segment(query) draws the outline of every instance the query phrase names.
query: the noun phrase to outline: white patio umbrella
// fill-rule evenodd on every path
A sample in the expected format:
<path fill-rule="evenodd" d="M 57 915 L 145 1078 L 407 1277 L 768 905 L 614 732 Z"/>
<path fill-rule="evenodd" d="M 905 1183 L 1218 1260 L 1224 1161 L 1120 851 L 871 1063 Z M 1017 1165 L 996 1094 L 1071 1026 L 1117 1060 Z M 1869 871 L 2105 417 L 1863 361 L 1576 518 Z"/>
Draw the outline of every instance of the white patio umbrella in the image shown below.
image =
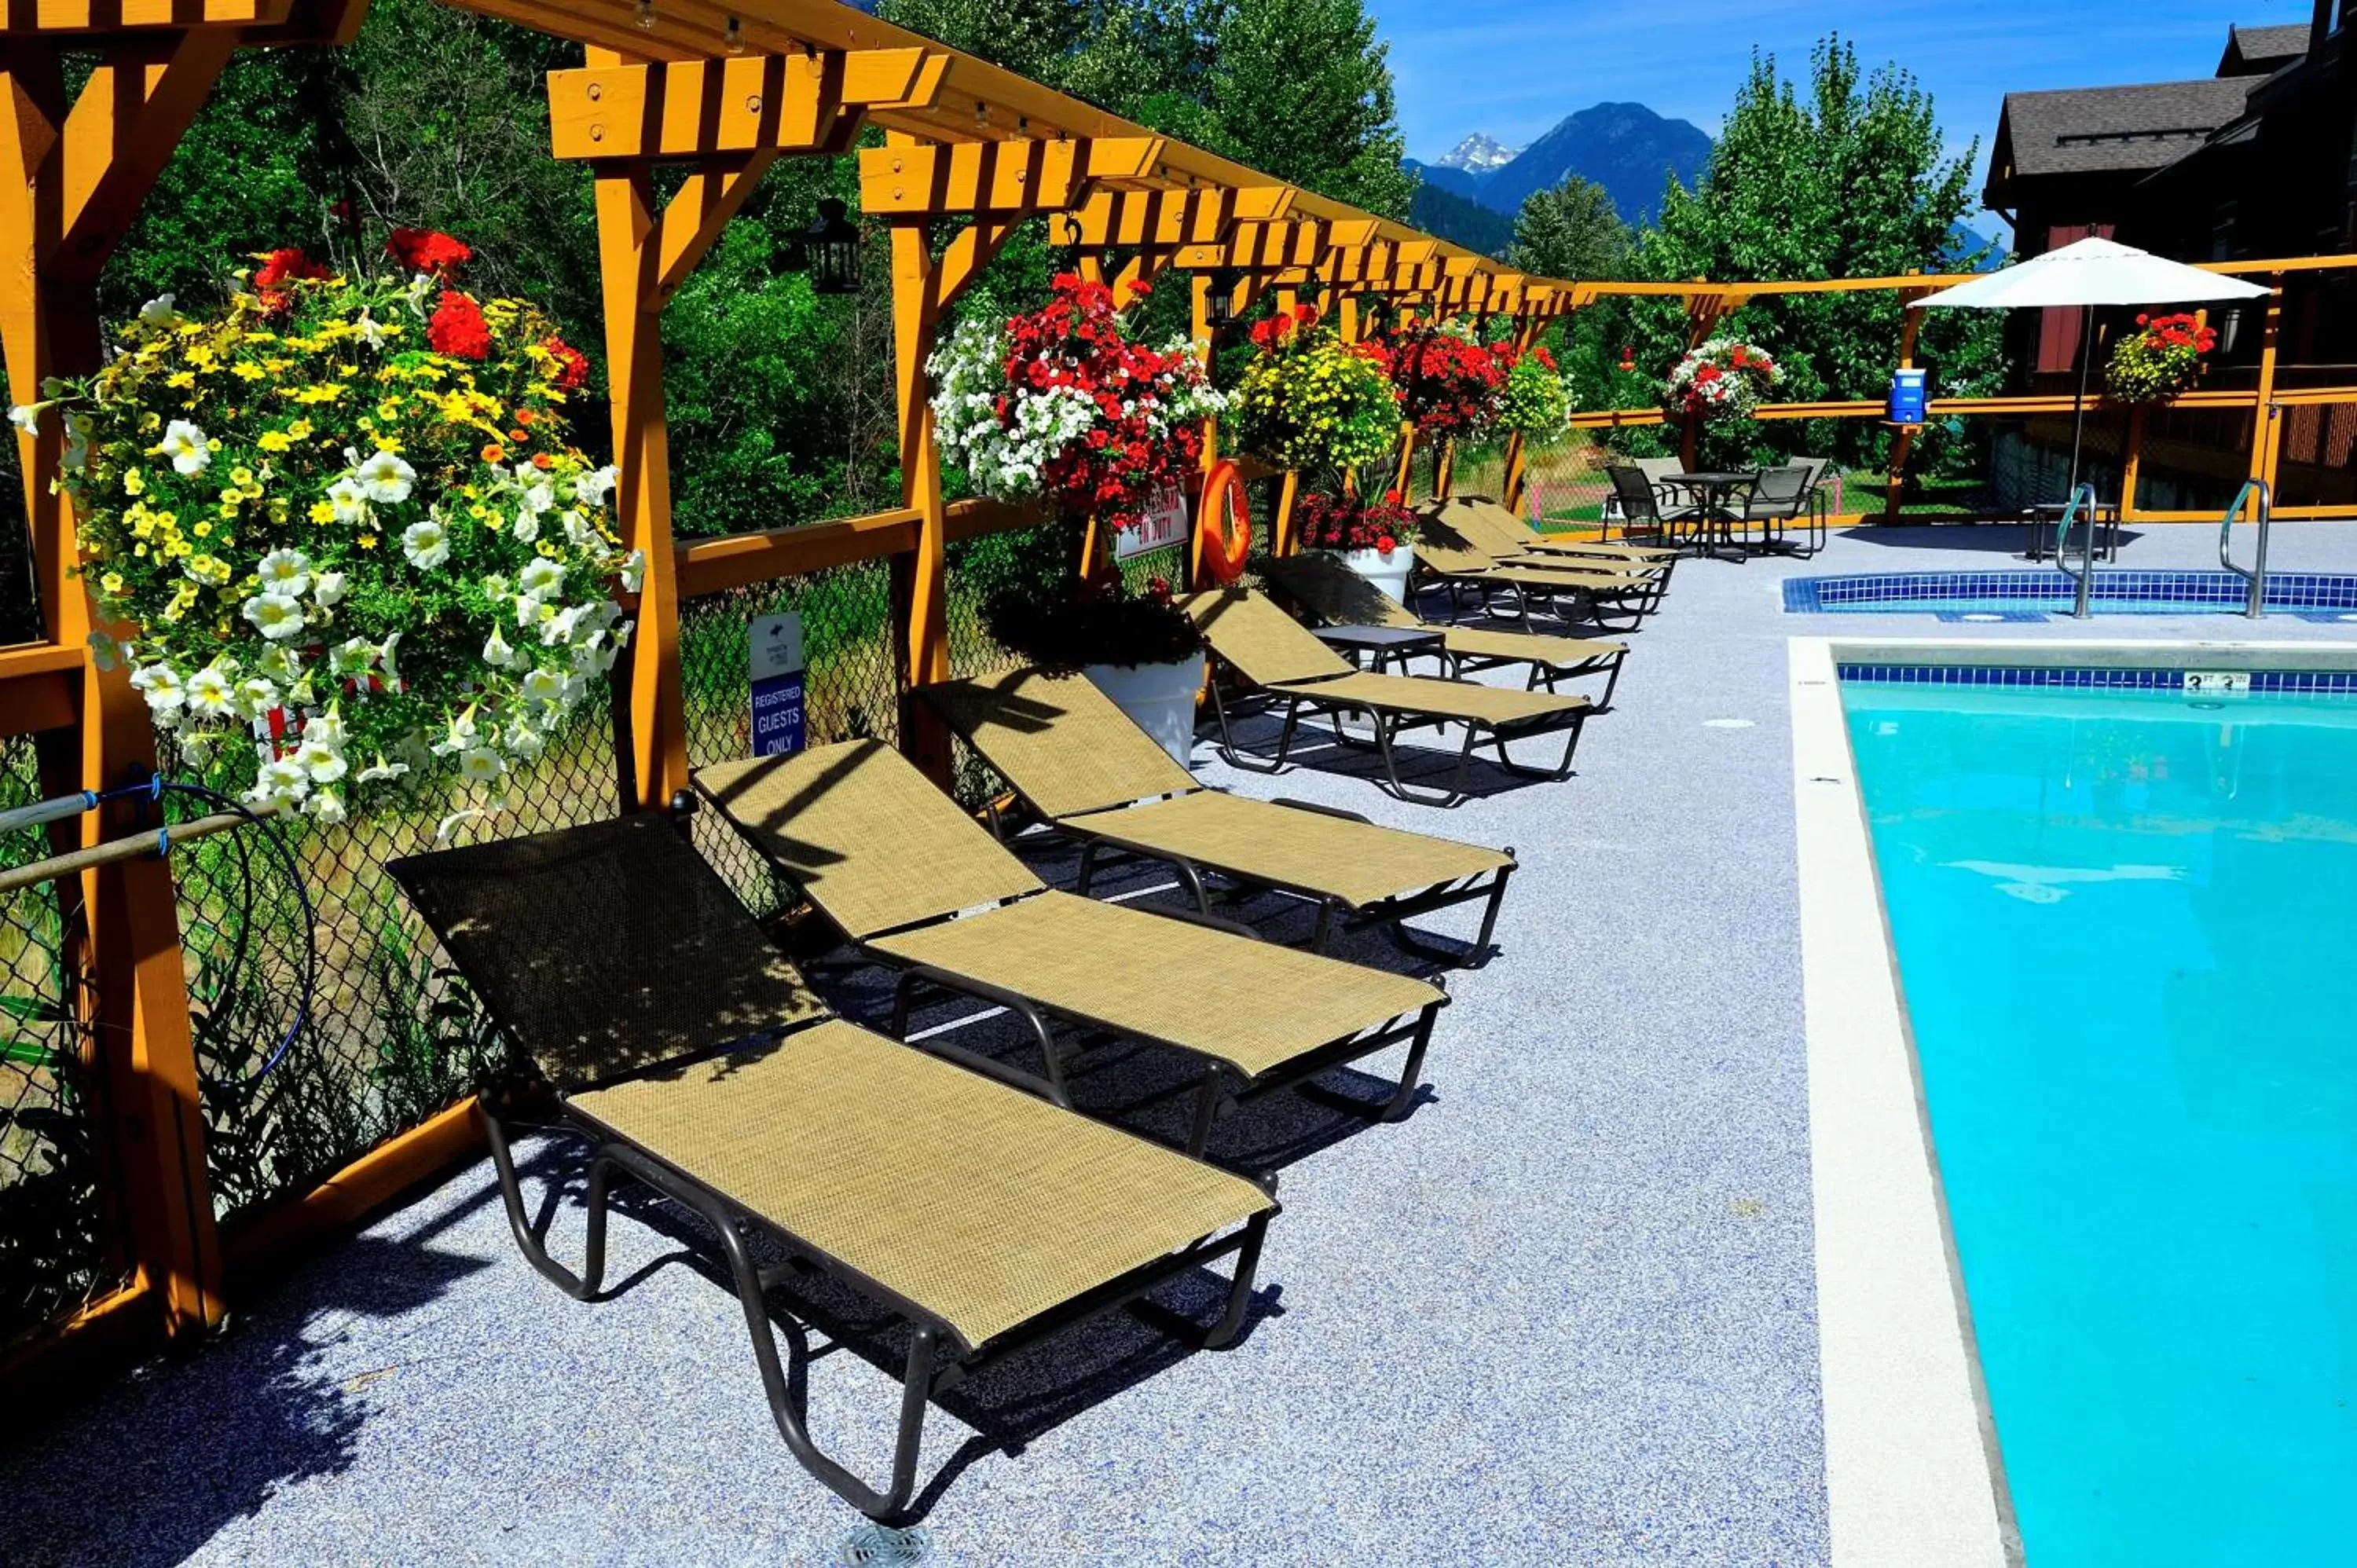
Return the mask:
<path fill-rule="evenodd" d="M 2090 237 L 1918 300 L 1920 306 L 1999 309 L 2060 306 L 2083 306 L 2077 393 L 2074 399 L 2072 456 L 2066 498 L 2077 489 L 2094 306 L 2173 305 L 2266 296 L 2268 288 L 2182 263 L 2102 238 Z"/>

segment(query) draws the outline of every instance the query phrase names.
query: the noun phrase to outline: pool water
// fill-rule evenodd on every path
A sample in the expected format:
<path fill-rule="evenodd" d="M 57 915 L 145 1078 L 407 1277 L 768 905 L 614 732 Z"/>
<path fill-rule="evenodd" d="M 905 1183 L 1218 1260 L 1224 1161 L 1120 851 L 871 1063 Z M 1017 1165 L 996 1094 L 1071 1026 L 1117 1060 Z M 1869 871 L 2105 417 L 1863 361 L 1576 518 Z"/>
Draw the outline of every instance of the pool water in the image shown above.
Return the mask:
<path fill-rule="evenodd" d="M 2007 1481 L 2030 1566 L 2357 1563 L 2357 697 L 2275 696 L 2191 702 L 2179 693 L 1844 683 L 1844 698 L 1945 1195 Z"/>

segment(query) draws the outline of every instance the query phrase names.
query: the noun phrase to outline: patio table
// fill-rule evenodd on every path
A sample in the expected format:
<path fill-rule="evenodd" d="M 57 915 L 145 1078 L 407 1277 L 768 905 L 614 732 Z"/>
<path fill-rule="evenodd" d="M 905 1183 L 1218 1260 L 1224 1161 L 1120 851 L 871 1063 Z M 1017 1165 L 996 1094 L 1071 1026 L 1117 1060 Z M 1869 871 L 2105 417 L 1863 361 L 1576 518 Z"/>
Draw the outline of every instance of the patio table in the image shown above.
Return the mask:
<path fill-rule="evenodd" d="M 1438 628 L 1362 624 L 1315 628 L 1315 635 L 1324 643 L 1344 653 L 1355 665 L 1371 660 L 1372 670 L 1381 672 L 1418 654 L 1439 652 L 1445 634 Z"/>
<path fill-rule="evenodd" d="M 1739 558 L 1744 552 L 1734 539 L 1729 524 L 1739 520 L 1732 501 L 1736 489 L 1752 485 L 1756 480 L 1756 471 L 1697 470 L 1669 475 L 1667 482 L 1683 488 L 1696 495 L 1704 529 L 1717 528 L 1717 541 L 1735 549 Z"/>
<path fill-rule="evenodd" d="M 2026 558 L 2031 561 L 2044 561 L 2051 553 L 2054 530 L 2066 511 L 2067 503 L 2036 503 L 2024 509 L 2024 517 L 2030 526 Z M 2121 524 L 2120 508 L 2115 503 L 2097 501 L 2092 510 L 2098 559 L 2109 564 L 2117 562 Z"/>

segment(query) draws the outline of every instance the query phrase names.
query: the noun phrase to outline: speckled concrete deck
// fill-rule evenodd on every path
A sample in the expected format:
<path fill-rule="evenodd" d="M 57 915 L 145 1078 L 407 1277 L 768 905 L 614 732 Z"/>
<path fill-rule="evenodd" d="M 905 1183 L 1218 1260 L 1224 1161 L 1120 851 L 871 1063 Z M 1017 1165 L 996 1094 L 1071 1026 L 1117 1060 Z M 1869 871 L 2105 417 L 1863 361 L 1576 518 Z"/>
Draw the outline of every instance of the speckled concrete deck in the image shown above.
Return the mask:
<path fill-rule="evenodd" d="M 1344 804 L 1386 822 L 1517 848 L 1523 862 L 1488 967 L 1452 974 L 1422 1103 L 1404 1124 L 1376 1125 L 1288 1093 L 1223 1122 L 1213 1152 L 1281 1172 L 1286 1212 L 1273 1230 L 1251 1330 L 1230 1352 L 1189 1354 L 1119 1314 L 976 1380 L 930 1412 L 921 1476 L 936 1562 L 961 1564 L 1813 1563 L 1827 1560 L 1783 639 L 1794 633 L 2232 638 L 2255 628 L 2225 617 L 1972 627 L 1917 618 L 1785 617 L 1778 586 L 1790 573 L 2006 566 L 2007 532 L 1848 536 L 1812 564 L 1687 562 L 1565 785 L 1502 783 L 1454 812 L 1403 806 L 1318 757 L 1279 779 L 1230 774 L 1198 747 L 1205 774 L 1244 790 Z M 482 1165 L 307 1266 L 191 1362 L 151 1368 L 64 1416 L 0 1436 L 0 1557 L 11 1563 L 824 1563 L 857 1518 L 794 1466 L 768 1421 L 734 1297 L 689 1259 L 694 1227 L 642 1202 L 615 1226 L 616 1298 L 590 1306 L 566 1301 L 517 1257 Z M 895 1385 L 860 1337 L 809 1338 L 812 1420 L 822 1439 L 872 1475 L 885 1456 Z M 2300 525 L 2276 541 L 2276 567 L 2357 567 L 2357 525 Z M 2207 565 L 2214 536 L 2190 527 L 2133 539 L 2125 564 Z M 1112 1051 L 1092 1093 L 1120 1100 L 1161 1067 Z M 2350 629 L 2273 618 L 2266 638 L 2348 637 Z M 873 1009 L 878 993 L 854 976 L 839 987 L 846 1010 Z M 541 1147 L 538 1174 L 576 1174 L 563 1150 Z M 1474 914 L 1459 909 L 1426 924 L 1468 937 Z M 559 1217 L 559 1251 L 578 1246 L 577 1214 Z M 1405 962 L 1378 941 L 1352 955 Z"/>

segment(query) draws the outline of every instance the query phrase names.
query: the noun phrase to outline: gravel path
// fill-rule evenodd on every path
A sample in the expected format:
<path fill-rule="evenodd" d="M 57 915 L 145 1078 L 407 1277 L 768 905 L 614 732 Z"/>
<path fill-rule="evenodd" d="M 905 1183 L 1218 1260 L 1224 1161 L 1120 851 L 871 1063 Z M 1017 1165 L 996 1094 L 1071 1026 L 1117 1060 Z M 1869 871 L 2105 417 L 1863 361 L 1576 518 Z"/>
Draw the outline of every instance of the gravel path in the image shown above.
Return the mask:
<path fill-rule="evenodd" d="M 1288 1092 L 1222 1122 L 1214 1153 L 1281 1171 L 1282 1195 L 1250 1331 L 1227 1353 L 1187 1353 L 1121 1314 L 985 1374 L 930 1412 L 922 1470 L 935 1562 L 958 1564 L 1819 1563 L 1826 1555 L 1783 639 L 1795 633 L 2235 638 L 2253 628 L 2224 617 L 1984 627 L 1781 612 L 1781 578 L 1792 573 L 2006 566 L 2009 531 L 1906 531 L 1844 537 L 1813 563 L 1687 561 L 1566 785 L 1501 783 L 1454 812 L 1401 805 L 1317 753 L 1280 779 L 1229 773 L 1200 745 L 1203 773 L 1251 794 L 1299 796 L 1521 854 L 1490 965 L 1452 974 L 1420 1105 L 1404 1124 L 1379 1126 Z M 574 1305 L 528 1270 L 511 1245 L 487 1165 L 478 1165 L 307 1265 L 192 1361 L 152 1366 L 0 1452 L 0 1556 L 12 1563 L 825 1563 L 857 1518 L 797 1468 L 770 1425 L 733 1296 L 691 1260 L 694 1224 L 642 1202 L 615 1226 L 613 1278 L 640 1277 L 610 1302 Z M 875 1361 L 822 1334 L 811 1339 L 812 1421 L 822 1440 L 873 1475 L 887 1451 L 895 1384 Z M 2357 567 L 2357 525 L 2298 525 L 2276 541 L 2276 567 Z M 2189 527 L 2134 538 L 2125 564 L 2208 565 L 2214 535 Z M 1084 1093 L 1119 1099 L 1168 1065 L 1111 1052 Z M 2305 639 L 2357 632 L 2275 617 L 2259 635 Z M 856 976 L 837 986 L 845 1010 L 872 1016 L 881 994 Z M 565 1149 L 539 1146 L 539 1176 L 578 1176 Z M 1426 925 L 1467 939 L 1476 914 L 1457 909 Z M 1373 940 L 1352 954 L 1397 967 L 1410 961 Z M 559 1251 L 578 1247 L 578 1215 L 565 1215 Z"/>

